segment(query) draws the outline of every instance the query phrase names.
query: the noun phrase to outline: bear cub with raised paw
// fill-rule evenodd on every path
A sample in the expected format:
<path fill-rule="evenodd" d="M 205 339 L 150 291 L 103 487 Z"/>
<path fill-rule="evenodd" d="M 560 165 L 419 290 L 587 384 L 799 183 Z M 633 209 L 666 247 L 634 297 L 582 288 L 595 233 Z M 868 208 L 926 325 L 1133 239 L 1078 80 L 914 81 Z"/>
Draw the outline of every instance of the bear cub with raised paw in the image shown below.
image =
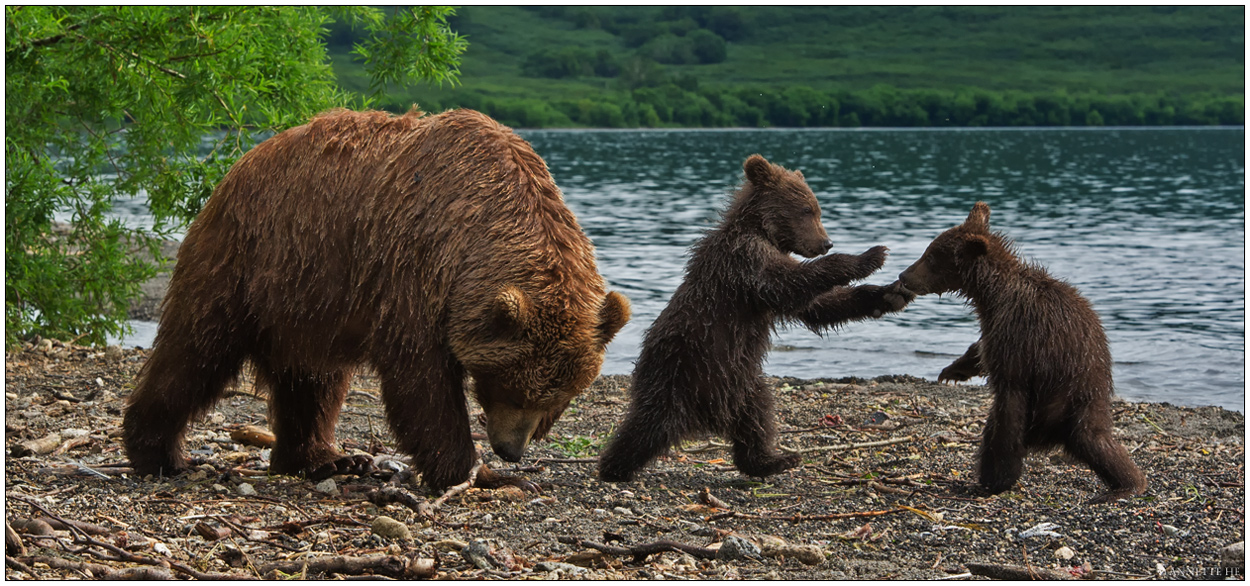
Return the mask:
<path fill-rule="evenodd" d="M 609 481 L 630 481 L 636 472 L 683 439 L 712 432 L 732 441 L 734 464 L 746 475 L 765 478 L 801 464 L 800 456 L 776 453 L 773 396 L 762 378 L 762 364 L 774 325 L 779 321 L 798 322 L 818 332 L 849 321 L 875 317 L 900 310 L 915 297 L 897 285 L 846 287 L 850 282 L 866 278 L 881 267 L 886 257 L 886 247 L 877 246 L 859 255 L 825 254 L 832 245 L 822 224 L 817 200 L 800 173 L 774 165 L 754 154 L 744 162 L 746 180 L 734 197 L 720 224 L 694 245 L 684 280 L 646 334 L 634 372 L 629 412 L 600 457 L 600 478 Z M 791 253 L 819 259 L 801 262 L 791 257 Z"/>
<path fill-rule="evenodd" d="M 917 262 L 899 274 L 901 284 L 916 295 L 955 292 L 968 299 L 979 319 L 982 338 L 938 376 L 940 381 L 961 381 L 980 374 L 986 376 L 994 397 L 978 454 L 980 485 L 994 495 L 1013 487 L 1021 476 L 1028 451 L 1063 446 L 1070 454 L 1089 465 L 1110 489 L 1090 501 L 1099 504 L 1142 493 L 1148 483 L 1125 449 L 1114 439 L 1110 403 L 1113 391 L 1110 350 L 1100 321 L 1090 303 L 1072 286 L 1049 275 L 1042 267 L 1020 260 L 1010 239 L 989 230 L 989 206 L 979 201 L 963 223 L 937 236 Z"/>

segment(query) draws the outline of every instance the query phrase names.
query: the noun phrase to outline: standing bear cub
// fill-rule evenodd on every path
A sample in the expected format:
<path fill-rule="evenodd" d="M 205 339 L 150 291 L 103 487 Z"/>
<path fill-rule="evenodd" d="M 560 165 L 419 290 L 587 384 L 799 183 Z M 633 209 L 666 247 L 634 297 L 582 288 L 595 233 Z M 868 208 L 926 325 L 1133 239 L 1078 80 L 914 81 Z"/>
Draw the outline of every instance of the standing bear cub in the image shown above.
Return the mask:
<path fill-rule="evenodd" d="M 1121 499 L 1145 491 L 1146 479 L 1113 435 L 1110 402 L 1113 392 L 1110 351 L 1098 315 L 1074 287 L 1049 275 L 1043 268 L 1021 261 L 1008 238 L 989 231 L 989 206 L 977 202 L 964 223 L 937 236 L 917 262 L 899 274 L 900 283 L 915 294 L 955 292 L 968 299 L 979 319 L 982 336 L 964 355 L 941 372 L 939 380 L 964 380 L 984 373 L 994 396 L 979 452 L 979 483 L 993 495 L 1012 488 L 1021 475 L 1028 450 L 1063 446 L 1071 454 L 1089 465 L 1110 489 L 1090 502 L 1098 503 Z"/>
<path fill-rule="evenodd" d="M 187 466 L 181 445 L 188 423 L 210 409 L 247 360 L 255 366 L 258 387 L 268 392 L 270 421 L 275 436 L 270 471 L 315 477 L 362 472 L 372 466 L 369 457 L 342 457 L 335 447 L 335 424 L 354 371 L 366 363 L 377 372 L 390 430 L 425 482 L 438 489 L 466 481 L 477 458 L 466 403 L 466 380 L 487 416 L 486 430 L 494 452 L 507 461 L 519 460 L 529 439 L 543 437 L 568 404 L 597 377 L 607 344 L 630 316 L 626 298 L 605 291 L 591 247 L 538 154 L 511 130 L 474 111 L 458 110 L 427 117 L 415 110 L 397 118 L 384 112 L 330 112 L 253 147 L 227 174 L 187 232 L 169 288 L 153 350 L 130 397 L 123 424 L 127 453 L 138 474 L 172 474 Z M 483 468 L 477 479 L 482 487 L 518 481 Z"/>
<path fill-rule="evenodd" d="M 798 455 L 781 455 L 774 450 L 775 436 L 773 398 L 762 378 L 762 362 L 777 320 L 799 322 L 816 331 L 842 323 L 901 310 L 914 296 L 900 289 L 868 285 L 846 288 L 849 282 L 866 278 L 882 266 L 887 250 L 879 245 L 859 255 L 831 254 L 806 263 L 793 260 L 791 252 L 811 259 L 827 252 L 832 245 L 821 223 L 818 203 L 801 174 L 774 165 L 754 154 L 743 163 L 746 179 L 718 225 L 694 245 L 683 282 L 646 334 L 634 372 L 629 411 L 616 434 L 601 454 L 599 474 L 606 481 L 628 481 L 642 467 L 683 439 L 702 433 L 716 433 L 732 441 L 734 463 L 743 474 L 764 478 L 800 464 Z"/>

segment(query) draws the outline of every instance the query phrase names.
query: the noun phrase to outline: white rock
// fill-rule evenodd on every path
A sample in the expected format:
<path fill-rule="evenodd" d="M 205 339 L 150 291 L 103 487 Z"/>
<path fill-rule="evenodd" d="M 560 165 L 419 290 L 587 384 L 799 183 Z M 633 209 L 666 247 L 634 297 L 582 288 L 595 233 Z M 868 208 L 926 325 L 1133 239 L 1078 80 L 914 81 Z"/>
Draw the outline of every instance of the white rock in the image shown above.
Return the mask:
<path fill-rule="evenodd" d="M 340 494 L 335 482 L 332 478 L 328 478 L 314 485 L 314 490 L 322 493 L 336 496 Z"/>
<path fill-rule="evenodd" d="M 253 496 L 257 494 L 256 490 L 254 488 L 251 484 L 247 483 L 242 483 L 237 486 L 237 492 L 242 496 Z"/>
<path fill-rule="evenodd" d="M 1044 522 L 1038 524 L 1033 527 L 1019 533 L 1018 537 L 1022 538 L 1039 537 L 1062 537 L 1062 535 L 1053 530 L 1061 527 L 1057 524 L 1049 522 Z"/>
<path fill-rule="evenodd" d="M 1075 552 L 1070 548 L 1066 546 L 1062 546 L 1054 551 L 1054 556 L 1059 559 L 1066 560 L 1070 560 L 1075 556 Z"/>

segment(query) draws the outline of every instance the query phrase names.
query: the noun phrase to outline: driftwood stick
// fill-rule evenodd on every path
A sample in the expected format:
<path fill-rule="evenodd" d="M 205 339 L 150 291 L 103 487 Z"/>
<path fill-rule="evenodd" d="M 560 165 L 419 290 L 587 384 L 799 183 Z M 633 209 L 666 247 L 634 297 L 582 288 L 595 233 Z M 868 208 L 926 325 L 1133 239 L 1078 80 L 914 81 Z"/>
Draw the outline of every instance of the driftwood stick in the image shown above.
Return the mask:
<path fill-rule="evenodd" d="M 864 448 L 877 447 L 910 442 L 916 439 L 911 435 L 903 437 L 869 442 L 846 444 L 827 446 L 819 446 L 808 448 L 791 448 L 783 445 L 779 445 L 780 450 L 784 452 L 798 454 L 805 454 L 832 451 L 841 451 Z"/>
<path fill-rule="evenodd" d="M 966 563 L 969 573 L 994 579 L 1009 580 L 1072 580 L 1072 576 L 1066 572 L 1043 568 L 1000 564 L 980 563 Z"/>
<path fill-rule="evenodd" d="M 895 509 L 872 511 L 840 513 L 819 515 L 808 515 L 796 514 L 791 516 L 769 515 L 761 515 L 731 511 L 706 517 L 705 522 L 734 517 L 752 519 L 773 520 L 786 521 L 792 523 L 797 523 L 805 521 L 820 521 L 862 517 L 872 517 L 898 513 L 909 509 L 899 507 Z"/>
<path fill-rule="evenodd" d="M 173 580 L 173 575 L 166 569 L 161 567 L 145 566 L 122 568 L 114 568 L 109 565 L 72 561 L 50 556 L 30 556 L 20 560 L 28 564 L 44 563 L 50 568 L 83 572 L 89 572 L 93 578 L 104 580 Z"/>
<path fill-rule="evenodd" d="M 433 560 L 421 558 L 407 559 L 402 556 L 380 554 L 363 556 L 330 556 L 308 559 L 278 562 L 261 565 L 258 569 L 263 576 L 276 571 L 289 575 L 296 574 L 332 574 L 355 575 L 374 574 L 396 578 L 431 577 L 435 572 L 436 565 Z"/>
<path fill-rule="evenodd" d="M 568 536 L 561 536 L 557 538 L 560 542 L 577 546 L 591 548 L 610 555 L 621 556 L 632 556 L 632 563 L 643 563 L 651 554 L 673 551 L 683 552 L 695 557 L 705 559 L 716 559 L 716 550 L 693 545 L 666 540 L 626 547 L 612 546 Z"/>
<path fill-rule="evenodd" d="M 547 463 L 585 464 L 596 463 L 600 460 L 598 457 L 591 457 L 589 458 L 540 458 L 534 461 L 536 465 Z"/>

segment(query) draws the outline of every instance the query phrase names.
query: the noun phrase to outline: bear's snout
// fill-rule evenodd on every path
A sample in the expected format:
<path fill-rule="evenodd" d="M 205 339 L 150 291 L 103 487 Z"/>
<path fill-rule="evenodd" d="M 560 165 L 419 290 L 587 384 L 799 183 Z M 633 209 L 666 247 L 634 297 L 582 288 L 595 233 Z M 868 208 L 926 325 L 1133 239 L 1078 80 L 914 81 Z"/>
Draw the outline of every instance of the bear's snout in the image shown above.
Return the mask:
<path fill-rule="evenodd" d="M 833 247 L 833 243 L 831 239 L 827 238 L 820 244 L 821 254 L 825 254 Z"/>
<path fill-rule="evenodd" d="M 917 295 L 923 295 L 929 292 L 920 279 L 916 279 L 916 265 L 912 265 L 900 273 L 897 280 L 908 290 Z"/>
<path fill-rule="evenodd" d="M 522 458 L 529 441 L 545 415 L 543 411 L 498 407 L 487 411 L 486 431 L 493 451 L 502 459 L 509 462 L 519 462 Z"/>

